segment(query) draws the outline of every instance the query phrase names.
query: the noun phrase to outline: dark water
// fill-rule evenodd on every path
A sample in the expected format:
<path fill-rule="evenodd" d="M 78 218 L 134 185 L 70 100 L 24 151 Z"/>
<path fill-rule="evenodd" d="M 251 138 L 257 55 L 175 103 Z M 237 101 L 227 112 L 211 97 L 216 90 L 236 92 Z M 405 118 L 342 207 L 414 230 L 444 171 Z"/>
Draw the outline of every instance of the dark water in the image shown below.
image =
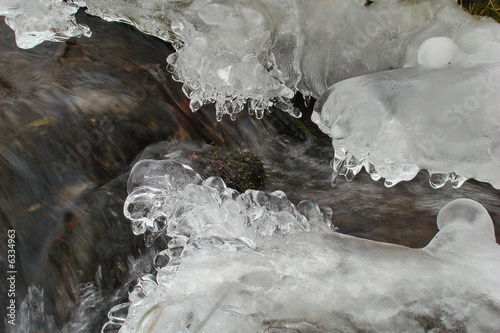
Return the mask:
<path fill-rule="evenodd" d="M 179 84 L 172 80 L 166 70 L 165 58 L 173 50 L 168 44 L 140 33 L 127 25 L 108 23 L 81 13 L 77 20 L 90 26 L 93 32 L 92 38 L 71 40 L 66 43 L 45 43 L 29 51 L 16 48 L 13 34 L 5 24 L 0 25 L 0 193 L 1 272 L 7 272 L 5 259 L 7 230 L 16 229 L 17 273 L 16 287 L 19 322 L 18 331 L 53 331 L 64 326 L 66 332 L 97 332 L 104 322 L 107 309 L 126 299 L 128 286 L 137 278 L 151 270 L 151 259 L 161 240 L 151 248 L 146 248 L 142 238 L 134 236 L 121 210 L 126 196 L 126 181 L 131 165 L 140 158 L 163 158 L 169 154 L 188 164 L 193 155 L 214 144 L 227 150 L 248 149 L 263 157 L 270 179 L 265 190 L 283 190 L 294 204 L 307 198 L 333 210 L 333 222 L 341 232 L 360 237 L 418 247 L 425 246 L 437 231 L 435 219 L 440 208 L 455 198 L 466 197 L 479 201 L 488 209 L 496 224 L 497 241 L 500 237 L 500 192 L 483 183 L 468 181 L 459 190 L 447 186 L 436 191 L 429 186 L 426 172 L 421 172 L 414 181 L 387 188 L 380 182 L 374 182 L 363 172 L 352 183 L 341 179 L 331 188 L 329 162 L 333 155 L 329 139 L 319 132 L 309 120 L 311 109 L 304 106 L 299 96 L 296 102 L 305 115 L 299 122 L 278 111 L 260 121 L 242 114 L 232 123 L 228 118 L 217 124 L 213 108 L 208 106 L 193 114 Z M 20 308 L 21 300 L 28 296 L 28 286 L 39 286 L 31 289 L 31 301 Z M 2 293 L 1 306 L 5 310 L 7 299 Z M 6 290 L 6 279 L 2 278 L 2 290 Z"/>

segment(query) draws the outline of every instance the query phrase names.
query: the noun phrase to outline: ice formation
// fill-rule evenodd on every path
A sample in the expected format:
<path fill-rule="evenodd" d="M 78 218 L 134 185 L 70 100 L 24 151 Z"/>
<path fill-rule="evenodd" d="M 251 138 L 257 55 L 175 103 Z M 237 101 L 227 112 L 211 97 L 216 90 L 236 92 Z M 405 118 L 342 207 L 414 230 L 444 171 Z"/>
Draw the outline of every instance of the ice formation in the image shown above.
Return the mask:
<path fill-rule="evenodd" d="M 254 190 L 248 190 L 240 195 L 235 189 L 227 188 L 223 180 L 217 177 L 211 177 L 203 181 L 199 175 L 188 166 L 169 160 L 142 160 L 136 164 L 132 170 L 128 183 L 129 195 L 125 203 L 124 212 L 125 216 L 132 221 L 134 234 L 144 234 L 148 242 L 155 237 L 164 232 L 175 240 L 176 246 L 184 246 L 186 241 L 212 237 L 233 238 L 236 248 L 244 246 L 254 248 L 262 241 L 274 235 L 284 235 L 300 231 L 318 230 L 325 231 L 332 227 L 328 212 L 323 213 L 318 206 L 308 201 L 301 202 L 297 207 L 287 200 L 286 195 L 280 191 L 270 193 Z"/>
<path fill-rule="evenodd" d="M 364 167 L 374 179 L 385 178 L 385 184 L 391 186 L 402 180 L 411 180 L 421 168 L 430 171 L 430 182 L 433 187 L 441 187 L 449 180 L 453 186 L 459 186 L 468 178 L 474 178 L 491 183 L 496 188 L 500 188 L 499 144 L 500 140 L 500 25 L 490 22 L 470 21 L 457 29 L 449 36 L 430 37 L 423 42 L 414 56 L 408 55 L 404 68 L 361 76 L 336 83 L 323 94 L 316 105 L 313 119 L 323 131 L 331 136 L 336 150 L 333 163 L 334 175 L 345 175 L 349 180 Z"/>
<path fill-rule="evenodd" d="M 402 55 L 408 44 L 412 47 L 420 41 L 415 35 L 415 30 L 424 35 L 430 30 L 448 30 L 450 26 L 434 28 L 436 17 L 458 7 L 451 1 L 430 1 L 404 2 L 392 0 L 380 1 L 368 8 L 364 6 L 365 1 L 323 0 L 306 1 L 294 0 L 259 0 L 217 1 L 209 0 L 150 2 L 146 5 L 119 1 L 93 0 L 87 2 L 90 13 L 113 20 L 124 20 L 130 22 L 142 30 L 174 42 L 177 52 L 168 58 L 174 77 L 183 82 L 185 92 L 192 99 L 191 106 L 195 112 L 202 104 L 216 102 L 218 120 L 228 113 L 232 118 L 248 104 L 248 109 L 260 117 L 273 105 L 295 116 L 300 116 L 300 112 L 293 108 L 291 100 L 297 90 L 308 96 L 318 97 L 332 84 L 343 79 L 359 75 L 402 66 Z"/>
<path fill-rule="evenodd" d="M 81 24 L 77 24 L 74 15 L 80 6 L 75 2 L 71 1 L 63 2 L 59 0 L 0 0 L 0 16 L 5 16 L 5 22 L 16 34 L 16 42 L 19 48 L 31 48 L 46 40 L 51 41 L 62 41 L 71 37 L 90 36 L 91 34 L 90 29 L 86 26 Z"/>
<path fill-rule="evenodd" d="M 218 120 L 228 113 L 233 119 L 245 106 L 260 119 L 273 105 L 295 116 L 301 116 L 291 103 L 296 91 L 319 99 L 313 120 L 331 137 L 337 153 L 332 164 L 336 173 L 351 179 L 364 166 L 374 179 L 385 178 L 387 186 L 413 178 L 421 167 L 430 170 L 432 186 L 439 187 L 449 179 L 455 187 L 472 176 L 500 188 L 499 82 L 500 26 L 494 22 L 477 20 L 462 12 L 453 0 L 406 1 L 379 0 L 367 7 L 364 0 L 238 0 L 234 1 L 194 0 L 168 1 L 89 0 L 84 2 L 49 0 L 0 0 L 0 14 L 15 32 L 17 45 L 27 49 L 45 40 L 60 41 L 73 36 L 90 36 L 88 28 L 76 23 L 74 15 L 79 6 L 87 5 L 89 13 L 113 21 L 127 22 L 146 32 L 172 42 L 177 50 L 167 59 L 174 78 L 182 82 L 193 112 L 206 103 L 216 102 Z M 306 200 L 295 207 L 282 192 L 248 191 L 242 194 L 226 187 L 221 178 L 202 179 L 191 169 L 174 161 L 140 161 L 132 170 L 124 212 L 131 221 L 135 234 L 143 234 L 148 243 L 163 234 L 171 238 L 167 248 L 154 259 L 158 274 L 143 277 L 130 296 L 130 303 L 111 308 L 105 330 L 120 326 L 122 331 L 288 332 L 361 331 L 413 331 L 443 330 L 494 331 L 500 327 L 500 248 L 495 242 L 491 218 L 480 204 L 465 199 L 449 203 L 438 216 L 439 232 L 425 249 L 413 249 L 355 238 L 332 232 L 329 212 Z"/>
<path fill-rule="evenodd" d="M 474 63 L 473 58 L 460 54 L 454 55 L 443 53 L 442 58 L 436 57 L 427 58 L 425 54 L 419 57 L 426 65 L 382 72 L 345 80 L 334 85 L 324 93 L 315 106 L 314 120 L 324 132 L 331 136 L 336 149 L 333 165 L 335 175 L 345 175 L 349 180 L 364 166 L 374 179 L 385 178 L 386 185 L 391 186 L 402 180 L 411 180 L 420 169 L 427 169 L 431 173 L 430 182 L 435 187 L 441 187 L 449 179 L 453 186 L 460 186 L 468 177 L 492 183 L 495 188 L 500 188 L 500 169 L 498 144 L 500 140 L 500 63 Z M 451 46 L 451 52 L 461 52 L 450 38 L 442 38 L 437 42 L 446 47 Z M 500 43 L 492 44 L 484 56 L 495 55 L 500 59 Z M 466 66 L 461 65 L 468 61 L 472 62 Z"/>
<path fill-rule="evenodd" d="M 157 275 L 144 276 L 130 294 L 130 302 L 111 309 L 104 331 L 120 328 L 120 332 L 308 332 L 347 332 L 363 330 L 391 332 L 465 329 L 470 332 L 493 331 L 500 327 L 500 246 L 496 244 L 492 221 L 486 210 L 477 202 L 467 199 L 456 200 L 443 207 L 437 218 L 439 232 L 426 248 L 416 249 L 361 239 L 332 232 L 327 212 L 322 212 L 313 202 L 302 202 L 296 207 L 287 200 L 285 194 L 250 191 L 240 194 L 226 187 L 220 178 L 212 178 L 202 181 L 192 169 L 174 161 L 165 160 L 159 161 L 145 160 L 134 166 L 129 181 L 129 194 L 124 209 L 133 224 L 136 233 L 153 236 L 163 232 L 172 237 L 167 249 L 159 253 L 155 261 Z"/>
<path fill-rule="evenodd" d="M 274 106 L 298 117 L 301 113 L 293 105 L 294 94 L 299 91 L 305 95 L 321 99 L 315 119 L 325 132 L 332 135 L 336 154 L 333 164 L 335 176 L 343 173 L 349 180 L 364 166 L 376 180 L 382 176 L 388 186 L 412 178 L 421 168 L 431 171 L 431 184 L 437 188 L 448 181 L 459 187 L 466 178 L 474 177 L 500 187 L 500 153 L 498 61 L 500 57 L 500 25 L 491 21 L 480 21 L 467 14 L 452 0 L 407 1 L 379 0 L 366 7 L 364 0 L 349 1 L 339 0 L 240 0 L 236 1 L 200 0 L 131 2 L 124 0 L 89 0 L 84 2 L 34 1 L 1 0 L 0 12 L 15 31 L 18 44 L 28 48 L 44 39 L 57 40 L 70 36 L 88 34 L 84 27 L 77 25 L 71 15 L 78 5 L 88 7 L 88 12 L 108 20 L 126 22 L 146 32 L 172 42 L 177 51 L 168 57 L 169 68 L 176 80 L 183 82 L 183 90 L 191 100 L 190 106 L 194 112 L 206 103 L 215 103 L 219 121 L 226 113 L 233 119 L 246 107 L 259 118 Z M 379 73 L 342 82 L 347 79 L 371 73 Z M 39 11 L 44 13 L 44 20 L 39 20 Z"/>

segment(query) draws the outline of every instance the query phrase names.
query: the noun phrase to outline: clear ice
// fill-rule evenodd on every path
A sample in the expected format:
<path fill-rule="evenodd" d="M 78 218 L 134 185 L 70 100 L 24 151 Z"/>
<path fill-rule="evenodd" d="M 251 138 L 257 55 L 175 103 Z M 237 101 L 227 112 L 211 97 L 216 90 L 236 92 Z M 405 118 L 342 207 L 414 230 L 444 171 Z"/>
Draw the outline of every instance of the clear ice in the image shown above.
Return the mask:
<path fill-rule="evenodd" d="M 260 119 L 274 107 L 300 118 L 301 112 L 292 104 L 295 92 L 321 99 L 313 118 L 325 132 L 331 135 L 336 152 L 333 162 L 334 176 L 342 175 L 351 180 L 364 166 L 374 179 L 384 178 L 388 187 L 402 180 L 412 179 L 420 169 L 428 169 L 432 187 L 441 187 L 448 181 L 458 187 L 469 177 L 492 183 L 498 189 L 500 185 L 499 75 L 498 66 L 500 55 L 500 25 L 493 21 L 475 19 L 466 13 L 452 0 L 407 1 L 379 0 L 366 7 L 364 0 L 349 1 L 341 0 L 240 0 L 236 1 L 196 0 L 171 1 L 157 0 L 134 2 L 125 0 L 41 1 L 0 0 L 0 12 L 15 31 L 18 45 L 29 48 L 44 39 L 59 40 L 72 36 L 88 35 L 86 28 L 76 23 L 72 15 L 78 6 L 87 6 L 89 13 L 111 21 L 126 22 L 145 32 L 172 42 L 177 51 L 166 59 L 174 78 L 183 83 L 183 90 L 191 100 L 190 107 L 194 112 L 207 103 L 215 103 L 217 120 L 221 120 L 226 113 L 232 119 L 245 108 Z"/>
<path fill-rule="evenodd" d="M 71 37 L 79 37 L 84 36 L 88 37 L 92 34 L 87 26 L 81 24 L 77 24 L 74 15 L 77 11 L 79 7 L 78 2 L 69 0 L 66 3 L 59 0 L 0 0 L 0 16 L 5 16 L 5 22 L 16 34 L 16 42 L 18 47 L 26 49 L 31 48 L 45 41 L 63 41 Z"/>
<path fill-rule="evenodd" d="M 494 331 L 500 327 L 500 246 L 496 244 L 493 223 L 487 211 L 478 203 L 469 199 L 456 200 L 443 207 L 437 218 L 439 231 L 426 248 L 416 249 L 347 236 L 333 231 L 328 213 L 308 200 L 293 206 L 282 192 L 267 193 L 249 190 L 241 194 L 226 187 L 222 179 L 211 177 L 203 181 L 191 168 L 171 160 L 143 160 L 134 167 L 129 179 L 129 193 L 124 209 L 137 234 L 156 235 L 163 232 L 171 238 L 167 248 L 158 254 L 155 260 L 156 274 L 143 277 L 129 296 L 129 302 L 111 309 L 106 327 L 120 327 L 120 332 L 294 332 L 352 332 L 361 330 L 392 332 L 426 332 L 432 328 L 444 330 L 464 329 L 470 332 Z"/>
<path fill-rule="evenodd" d="M 364 167 L 375 180 L 385 177 L 385 184 L 389 187 L 403 180 L 411 180 L 421 168 L 429 170 L 431 186 L 438 188 L 450 181 L 453 186 L 459 187 L 468 177 L 491 183 L 496 189 L 500 187 L 500 25 L 492 22 L 468 21 L 446 36 L 431 37 L 425 40 L 413 55 L 408 53 L 404 68 L 375 73 L 344 80 L 333 85 L 320 96 L 312 118 L 325 133 L 330 136 L 335 147 L 335 158 L 333 162 L 334 176 L 343 175 L 350 180 Z"/>
<path fill-rule="evenodd" d="M 374 179 L 385 178 L 386 185 L 391 186 L 402 180 L 411 180 L 421 168 L 431 172 L 430 181 L 433 187 L 443 186 L 448 179 L 456 187 L 460 186 L 468 177 L 491 183 L 495 188 L 500 188 L 500 145 L 500 62 L 484 63 L 471 63 L 466 66 L 456 63 L 462 60 L 455 57 L 452 64 L 447 63 L 441 67 L 429 69 L 422 65 L 361 76 L 339 82 L 327 90 L 316 103 L 313 119 L 325 133 L 331 136 L 335 147 L 334 173 L 351 178 L 364 166 Z M 491 47 L 500 51 L 500 42 Z M 486 54 L 493 53 L 491 49 Z M 471 59 L 467 57 L 462 62 Z"/>

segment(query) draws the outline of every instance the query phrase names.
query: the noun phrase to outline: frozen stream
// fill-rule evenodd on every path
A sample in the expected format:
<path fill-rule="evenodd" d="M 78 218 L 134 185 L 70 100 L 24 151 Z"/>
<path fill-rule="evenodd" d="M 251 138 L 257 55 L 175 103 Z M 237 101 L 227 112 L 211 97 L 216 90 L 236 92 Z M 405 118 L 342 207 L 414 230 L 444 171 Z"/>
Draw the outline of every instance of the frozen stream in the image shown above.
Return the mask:
<path fill-rule="evenodd" d="M 238 0 L 233 2 L 204 0 L 131 2 L 100 0 L 87 0 L 88 12 L 111 22 L 77 11 L 82 2 L 0 0 L 0 14 L 7 16 L 0 30 L 0 213 L 2 240 L 9 230 L 16 231 L 16 297 L 2 295 L 1 306 L 16 300 L 15 325 L 5 320 L 6 332 L 137 332 L 265 332 L 446 331 L 493 332 L 500 329 L 500 284 L 499 101 L 500 25 L 468 16 L 451 1 L 351 1 Z M 264 188 L 240 193 L 227 187 L 221 179 L 199 177 L 195 161 L 212 145 L 226 151 L 249 150 L 263 158 L 270 179 Z M 8 247 L 2 242 L 2 259 Z M 2 274 L 8 271 L 2 260 Z"/>

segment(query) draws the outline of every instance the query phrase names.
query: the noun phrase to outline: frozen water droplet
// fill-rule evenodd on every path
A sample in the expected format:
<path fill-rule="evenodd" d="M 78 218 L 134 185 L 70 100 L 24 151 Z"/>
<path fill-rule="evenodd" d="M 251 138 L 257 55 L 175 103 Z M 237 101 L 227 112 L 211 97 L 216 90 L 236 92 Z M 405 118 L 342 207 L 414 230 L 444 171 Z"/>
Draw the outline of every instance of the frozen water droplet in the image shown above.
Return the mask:
<path fill-rule="evenodd" d="M 334 170 L 331 177 L 331 186 L 334 187 L 336 186 L 336 180 L 338 176 L 339 175 L 337 171 Z"/>
<path fill-rule="evenodd" d="M 133 289 L 133 290 L 129 292 L 129 301 L 131 302 L 135 302 L 145 298 L 146 296 L 146 295 L 140 286 L 136 285 Z"/>
<path fill-rule="evenodd" d="M 176 41 L 172 43 L 172 45 L 176 51 L 179 51 L 181 48 L 182 50 L 183 44 L 180 42 Z"/>
<path fill-rule="evenodd" d="M 137 235 L 144 234 L 147 229 L 147 221 L 149 221 L 145 218 L 140 218 L 142 219 L 133 220 L 132 223 L 132 230 L 135 235 Z"/>
<path fill-rule="evenodd" d="M 326 207 L 322 209 L 323 217 L 323 221 L 331 230 L 335 230 L 335 229 L 333 225 L 333 211 L 330 207 Z"/>
<path fill-rule="evenodd" d="M 296 108 L 298 107 L 294 107 L 293 106 L 291 115 L 296 118 L 298 118 L 302 117 L 302 113 L 301 113 L 300 109 Z"/>
<path fill-rule="evenodd" d="M 310 107 L 309 106 L 311 102 L 311 96 L 310 94 L 306 94 L 305 96 L 304 94 L 304 104 L 306 107 Z"/>
<path fill-rule="evenodd" d="M 264 110 L 262 109 L 257 109 L 255 113 L 257 119 L 262 119 L 264 115 Z"/>
<path fill-rule="evenodd" d="M 391 180 L 386 179 L 384 182 L 384 186 L 389 188 L 395 185 L 398 182 L 395 182 Z"/>
<path fill-rule="evenodd" d="M 216 119 L 218 122 L 222 121 L 223 117 L 224 114 L 220 111 L 217 111 L 216 114 Z"/>
<path fill-rule="evenodd" d="M 360 161 L 353 155 L 349 154 L 345 161 L 345 164 L 347 168 L 353 168 L 357 167 L 360 163 Z"/>
<path fill-rule="evenodd" d="M 189 98 L 191 98 L 193 93 L 193 89 L 186 84 L 185 83 L 182 87 L 182 90 L 185 95 Z"/>
<path fill-rule="evenodd" d="M 227 189 L 226 185 L 222 179 L 223 178 L 213 176 L 208 178 L 203 182 L 203 185 L 217 190 L 220 195 Z"/>
<path fill-rule="evenodd" d="M 202 101 L 200 100 L 198 96 L 194 95 L 196 96 L 193 96 L 190 102 L 190 107 L 193 113 L 200 109 L 202 105 Z"/>
<path fill-rule="evenodd" d="M 144 234 L 145 246 L 147 247 L 151 247 L 151 246 L 158 235 L 158 233 L 152 232 L 150 228 L 148 228 L 144 231 L 143 236 Z"/>
<path fill-rule="evenodd" d="M 174 81 L 178 82 L 182 82 L 182 78 L 179 76 L 177 72 L 173 72 L 175 73 L 172 73 L 172 77 Z"/>
<path fill-rule="evenodd" d="M 173 53 L 171 53 L 166 59 L 167 63 L 171 65 L 174 65 L 176 62 L 178 58 L 178 54 L 175 52 Z"/>
<path fill-rule="evenodd" d="M 348 181 L 352 181 L 354 178 L 355 174 L 353 170 L 354 169 L 347 169 L 347 172 L 345 174 L 345 179 Z"/>
<path fill-rule="evenodd" d="M 159 215 L 155 217 L 153 223 L 154 231 L 162 231 L 166 228 L 167 224 L 167 217 L 164 213 L 160 213 Z"/>
<path fill-rule="evenodd" d="M 157 271 L 159 271 L 161 268 L 166 266 L 170 261 L 170 257 L 168 254 L 168 250 L 163 250 L 156 255 L 154 259 L 154 266 Z"/>
<path fill-rule="evenodd" d="M 321 211 L 319 207 L 316 203 L 309 200 L 302 200 L 297 206 L 297 210 L 305 217 L 309 220 L 316 219 L 322 219 L 323 217 Z"/>
<path fill-rule="evenodd" d="M 448 179 L 448 174 L 444 173 L 430 173 L 429 180 L 430 185 L 435 189 L 437 189 L 443 187 Z"/>
<path fill-rule="evenodd" d="M 462 186 L 465 181 L 467 180 L 466 178 L 459 175 L 456 175 L 454 172 L 452 177 L 450 177 L 450 179 L 451 183 L 454 188 L 458 188 Z"/>
<path fill-rule="evenodd" d="M 374 181 L 378 181 L 381 177 L 378 173 L 376 169 L 375 165 L 367 161 L 365 163 L 365 168 L 370 175 L 371 177 Z"/>
<path fill-rule="evenodd" d="M 108 313 L 108 317 L 112 323 L 122 323 L 126 320 L 129 308 L 131 303 L 130 302 L 126 302 L 126 303 L 119 304 L 111 308 Z"/>

